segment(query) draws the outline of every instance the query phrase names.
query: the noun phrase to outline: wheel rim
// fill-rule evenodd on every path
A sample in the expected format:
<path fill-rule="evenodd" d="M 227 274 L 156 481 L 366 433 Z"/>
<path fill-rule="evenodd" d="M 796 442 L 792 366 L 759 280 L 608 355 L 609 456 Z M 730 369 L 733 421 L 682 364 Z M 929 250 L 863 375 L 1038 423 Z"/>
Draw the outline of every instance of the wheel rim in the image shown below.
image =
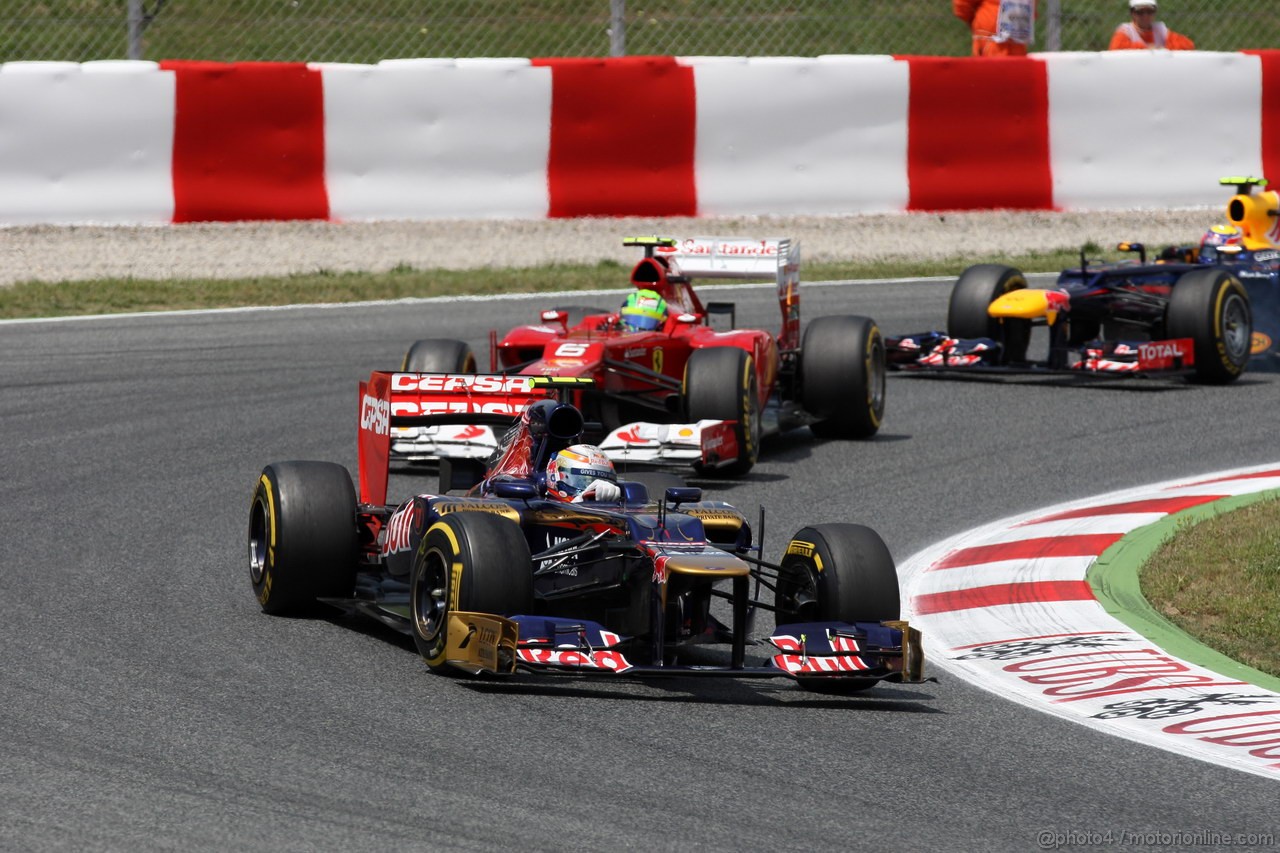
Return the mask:
<path fill-rule="evenodd" d="M 806 565 L 783 566 L 787 570 L 785 587 L 780 584 L 779 591 L 784 593 L 783 600 L 779 602 L 778 616 L 785 616 L 787 620 L 799 622 L 818 621 L 820 611 L 818 594 L 817 579 L 812 571 Z"/>
<path fill-rule="evenodd" d="M 442 629 L 448 610 L 447 587 L 448 575 L 444 555 L 433 549 L 426 556 L 423 568 L 414 591 L 413 612 L 415 627 L 420 637 L 432 640 Z"/>
<path fill-rule="evenodd" d="M 262 583 L 266 569 L 266 561 L 268 549 L 266 515 L 261 501 L 255 501 L 251 515 L 248 543 L 251 579 L 254 585 L 258 586 Z"/>
<path fill-rule="evenodd" d="M 886 386 L 886 360 L 884 356 L 883 342 L 877 337 L 871 353 L 868 369 L 868 386 L 870 390 L 870 407 L 877 417 L 883 412 Z"/>
<path fill-rule="evenodd" d="M 1221 336 L 1229 356 L 1234 363 L 1242 362 L 1249 354 L 1251 343 L 1251 332 L 1248 309 L 1244 301 L 1238 294 L 1231 293 L 1223 305 Z"/>

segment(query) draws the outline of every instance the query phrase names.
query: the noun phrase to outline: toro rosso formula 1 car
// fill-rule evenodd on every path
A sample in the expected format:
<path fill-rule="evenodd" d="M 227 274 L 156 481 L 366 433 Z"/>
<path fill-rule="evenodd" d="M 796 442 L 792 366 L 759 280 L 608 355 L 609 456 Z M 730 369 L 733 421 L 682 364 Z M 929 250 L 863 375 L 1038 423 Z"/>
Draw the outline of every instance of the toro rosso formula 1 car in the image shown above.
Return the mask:
<path fill-rule="evenodd" d="M 1221 180 L 1238 188 L 1227 206 L 1227 243 L 1167 247 L 1149 264 L 1145 247 L 1139 243 L 1119 243 L 1118 250 L 1138 254 L 1138 260 L 1091 264 L 1082 253 L 1080 267 L 1061 272 L 1053 288 L 1031 289 L 1021 272 L 1010 267 L 985 263 L 965 270 L 951 292 L 947 330 L 887 338 L 886 345 L 891 369 L 943 372 L 1050 373 L 1105 377 L 1183 374 L 1200 383 L 1227 384 L 1238 378 L 1245 369 L 1276 369 L 1280 363 L 1275 343 L 1280 336 L 1280 199 L 1275 192 L 1254 192 L 1265 180 L 1233 177 Z M 1047 357 L 1029 358 L 1032 328 L 1048 328 Z"/>
<path fill-rule="evenodd" d="M 728 503 L 701 500 L 701 489 L 684 487 L 668 472 L 648 472 L 649 480 L 621 480 L 611 502 L 565 502 L 551 498 L 539 474 L 553 454 L 577 441 L 584 418 L 564 397 L 585 380 L 518 376 L 432 375 L 376 372 L 359 386 L 359 495 L 345 466 L 321 461 L 276 462 L 263 469 L 253 494 L 248 529 L 249 566 L 254 595 L 269 614 L 308 612 L 324 605 L 366 615 L 410 636 L 428 667 L 440 672 L 498 676 L 521 672 L 646 676 L 790 677 L 806 688 L 826 692 L 857 691 L 882 681 L 915 682 L 922 679 L 923 654 L 919 632 L 899 619 L 899 587 L 893 560 L 875 531 L 853 523 L 813 524 L 796 532 L 779 563 L 768 563 L 747 519 Z M 497 459 L 467 491 L 458 490 L 455 474 L 442 469 L 442 490 L 387 503 L 388 458 L 393 427 L 465 422 L 507 426 Z M 393 388 L 426 403 L 446 403 L 447 414 L 396 416 L 391 409 Z M 752 626 L 760 610 L 773 611 L 775 628 L 761 642 L 752 638 Z"/>
<path fill-rule="evenodd" d="M 590 377 L 595 381 L 572 400 L 588 420 L 602 424 L 607 436 L 599 445 L 617 463 L 692 465 L 702 473 L 744 474 L 756 463 L 761 437 L 806 425 L 821 437 L 860 439 L 875 435 L 883 417 L 886 368 L 882 335 L 872 319 L 855 315 L 818 317 L 801 330 L 799 311 L 800 243 L 787 239 L 691 238 L 635 237 L 623 242 L 645 250 L 630 276 L 633 287 L 662 305 L 652 328 L 636 329 L 618 312 L 594 308 L 570 320 L 570 310 L 543 310 L 540 324 L 516 327 L 500 338 L 491 334 L 491 371 L 530 376 Z M 780 333 L 735 328 L 734 304 L 702 301 L 690 283 L 696 279 L 754 279 L 774 280 L 782 316 Z M 396 461 L 429 461 L 452 455 L 487 453 L 497 440 L 492 433 L 471 426 L 465 433 L 452 428 L 395 430 L 391 451 Z M 434 339 L 415 342 L 405 355 L 403 370 L 423 372 L 474 372 L 476 361 L 470 346 L 460 340 Z M 393 409 L 407 414 L 412 403 L 393 390 Z M 728 330 L 716 329 L 711 322 L 726 319 Z"/>

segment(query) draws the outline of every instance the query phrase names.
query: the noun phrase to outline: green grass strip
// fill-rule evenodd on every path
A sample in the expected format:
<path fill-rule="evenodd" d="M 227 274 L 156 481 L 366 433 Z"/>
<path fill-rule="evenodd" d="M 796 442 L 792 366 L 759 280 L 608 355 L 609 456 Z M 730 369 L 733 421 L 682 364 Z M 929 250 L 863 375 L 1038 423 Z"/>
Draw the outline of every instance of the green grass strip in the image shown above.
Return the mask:
<path fill-rule="evenodd" d="M 1184 528 L 1257 502 L 1280 498 L 1280 488 L 1261 492 L 1231 497 L 1178 512 L 1127 534 L 1103 553 L 1088 570 L 1086 577 L 1097 600 L 1109 614 L 1172 655 L 1229 678 L 1240 680 L 1271 691 L 1280 692 L 1280 679 L 1235 661 L 1195 639 L 1164 617 L 1147 601 L 1140 588 L 1140 571 L 1147 561 L 1161 546 Z"/>

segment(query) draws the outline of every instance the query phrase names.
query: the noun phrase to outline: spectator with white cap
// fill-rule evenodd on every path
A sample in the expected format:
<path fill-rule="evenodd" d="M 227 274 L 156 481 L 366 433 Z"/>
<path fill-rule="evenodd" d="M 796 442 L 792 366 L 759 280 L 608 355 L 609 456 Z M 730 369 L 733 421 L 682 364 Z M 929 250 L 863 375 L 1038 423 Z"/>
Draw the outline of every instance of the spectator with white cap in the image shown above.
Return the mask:
<path fill-rule="evenodd" d="M 1157 9 L 1157 0 L 1129 0 L 1130 15 L 1131 20 L 1118 26 L 1113 35 L 1109 46 L 1109 50 L 1191 50 L 1195 49 L 1194 42 L 1189 38 L 1171 30 L 1162 22 L 1156 21 Z"/>

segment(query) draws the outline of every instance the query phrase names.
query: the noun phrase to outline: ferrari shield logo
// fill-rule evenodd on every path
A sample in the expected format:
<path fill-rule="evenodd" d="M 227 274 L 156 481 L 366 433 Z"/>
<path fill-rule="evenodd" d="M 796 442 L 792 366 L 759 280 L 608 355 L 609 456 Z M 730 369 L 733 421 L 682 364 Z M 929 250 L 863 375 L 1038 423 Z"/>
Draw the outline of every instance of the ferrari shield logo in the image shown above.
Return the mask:
<path fill-rule="evenodd" d="M 661 373 L 663 369 L 664 357 L 662 347 L 655 347 L 652 351 L 652 368 L 654 372 Z"/>

